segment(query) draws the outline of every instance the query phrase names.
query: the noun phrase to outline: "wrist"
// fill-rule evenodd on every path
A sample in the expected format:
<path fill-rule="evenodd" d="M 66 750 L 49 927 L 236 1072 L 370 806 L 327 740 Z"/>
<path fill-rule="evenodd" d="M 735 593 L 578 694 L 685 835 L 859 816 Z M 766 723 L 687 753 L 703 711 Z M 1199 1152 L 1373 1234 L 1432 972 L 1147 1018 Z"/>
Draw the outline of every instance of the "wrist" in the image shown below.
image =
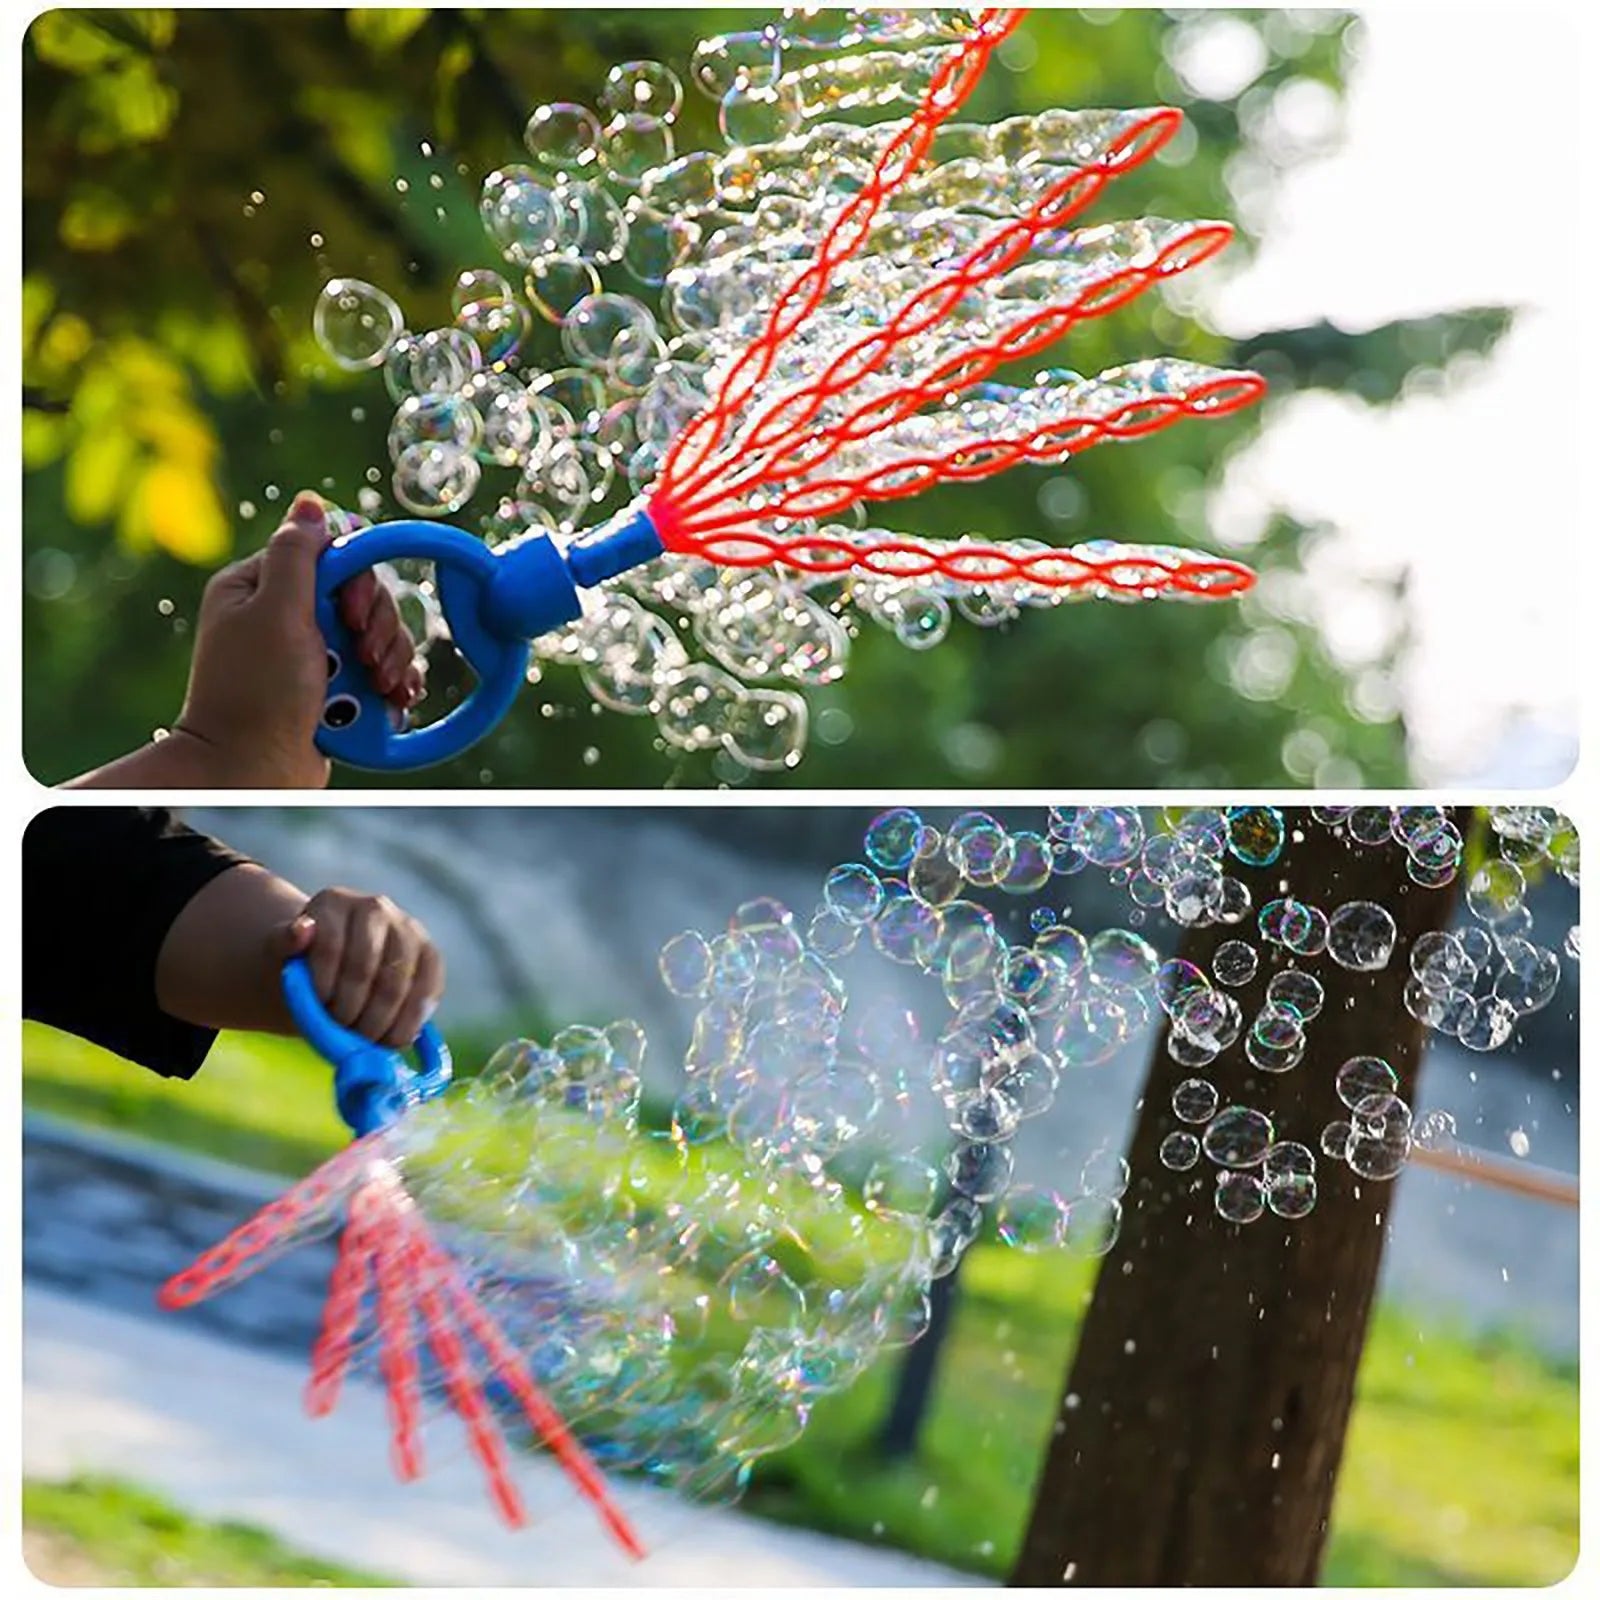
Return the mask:
<path fill-rule="evenodd" d="M 187 747 L 188 763 L 204 776 L 198 786 L 223 788 L 302 789 L 326 787 L 330 765 L 309 739 L 289 750 L 269 738 L 237 739 L 219 731 L 223 724 L 186 704 L 165 742 L 182 740 Z"/>

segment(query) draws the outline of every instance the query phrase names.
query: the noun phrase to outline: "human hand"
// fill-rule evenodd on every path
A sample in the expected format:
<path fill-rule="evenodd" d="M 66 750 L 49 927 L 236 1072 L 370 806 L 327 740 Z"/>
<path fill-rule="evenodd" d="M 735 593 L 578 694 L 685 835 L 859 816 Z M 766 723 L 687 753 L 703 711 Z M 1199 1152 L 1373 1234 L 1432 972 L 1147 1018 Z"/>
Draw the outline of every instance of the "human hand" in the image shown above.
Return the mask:
<path fill-rule="evenodd" d="M 172 736 L 196 741 L 206 752 L 205 766 L 217 787 L 325 787 L 330 766 L 314 745 L 327 687 L 327 649 L 314 618 L 316 562 L 332 536 L 321 500 L 302 492 L 265 548 L 219 572 L 207 586 L 201 603 L 186 699 Z M 413 641 L 388 590 L 368 570 L 339 590 L 339 610 L 379 693 L 400 709 L 409 709 L 423 697 L 424 679 Z"/>
<path fill-rule="evenodd" d="M 444 986 L 444 960 L 421 924 L 385 898 L 332 887 L 314 895 L 297 917 L 275 929 L 268 942 L 275 967 L 305 954 L 319 998 L 335 1020 L 378 1043 L 398 1048 L 410 1046 L 436 1007 Z"/>

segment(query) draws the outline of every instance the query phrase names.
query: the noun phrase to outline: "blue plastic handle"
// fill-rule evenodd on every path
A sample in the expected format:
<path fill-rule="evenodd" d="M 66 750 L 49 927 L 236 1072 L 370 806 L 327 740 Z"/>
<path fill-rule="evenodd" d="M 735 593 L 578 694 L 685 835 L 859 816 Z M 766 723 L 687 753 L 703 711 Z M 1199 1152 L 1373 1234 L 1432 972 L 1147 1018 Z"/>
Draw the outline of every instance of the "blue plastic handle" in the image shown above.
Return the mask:
<path fill-rule="evenodd" d="M 414 1046 L 419 1067 L 412 1069 L 401 1051 L 379 1045 L 337 1022 L 326 1010 L 317 994 L 310 968 L 304 957 L 294 957 L 283 968 L 282 983 L 286 1000 L 297 1027 L 316 1051 L 334 1067 L 336 1108 L 358 1138 L 391 1124 L 413 1106 L 444 1091 L 454 1074 L 450 1052 L 441 1034 L 431 1022 L 424 1024 Z"/>
<path fill-rule="evenodd" d="M 660 555 L 663 548 L 645 511 L 634 505 L 564 554 L 548 536 L 537 533 L 493 550 L 462 529 L 431 521 L 395 521 L 341 536 L 321 556 L 317 574 L 316 619 L 328 649 L 328 687 L 316 741 L 323 754 L 350 766 L 381 771 L 415 770 L 449 760 L 485 737 L 508 711 L 527 675 L 531 640 L 580 616 L 579 585 L 590 586 Z M 478 680 L 463 702 L 430 726 L 415 728 L 375 690 L 338 611 L 337 592 L 346 582 L 375 565 L 411 558 L 434 564 L 438 599 L 453 642 Z"/>

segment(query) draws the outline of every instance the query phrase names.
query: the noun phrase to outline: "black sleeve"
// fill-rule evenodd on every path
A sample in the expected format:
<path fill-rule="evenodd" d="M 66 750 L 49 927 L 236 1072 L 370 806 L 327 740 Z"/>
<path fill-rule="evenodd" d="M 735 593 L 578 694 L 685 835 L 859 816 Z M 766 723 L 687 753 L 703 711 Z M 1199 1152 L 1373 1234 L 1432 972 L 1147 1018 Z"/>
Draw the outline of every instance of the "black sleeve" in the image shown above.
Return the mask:
<path fill-rule="evenodd" d="M 156 1001 L 156 961 L 168 931 L 183 908 L 209 882 L 247 858 L 180 823 L 167 809 L 153 808 L 58 807 L 37 815 L 25 833 L 23 877 L 23 1015 L 63 1029 L 167 1077 L 192 1077 L 205 1059 L 216 1033 L 166 1015 Z"/>

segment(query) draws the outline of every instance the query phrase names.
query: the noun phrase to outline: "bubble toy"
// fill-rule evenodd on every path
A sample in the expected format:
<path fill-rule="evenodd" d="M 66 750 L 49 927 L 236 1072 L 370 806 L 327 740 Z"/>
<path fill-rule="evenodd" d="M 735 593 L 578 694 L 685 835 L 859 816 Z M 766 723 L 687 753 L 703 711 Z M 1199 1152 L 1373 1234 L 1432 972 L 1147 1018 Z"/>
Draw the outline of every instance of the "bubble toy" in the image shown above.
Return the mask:
<path fill-rule="evenodd" d="M 394 1469 L 402 1480 L 416 1479 L 423 1468 L 419 1423 L 422 1388 L 417 1350 L 426 1349 L 438 1364 L 450 1406 L 466 1427 L 471 1449 L 486 1473 L 495 1505 L 507 1524 L 520 1527 L 526 1515 L 510 1473 L 504 1445 L 482 1391 L 482 1360 L 582 1494 L 594 1504 L 609 1532 L 633 1556 L 643 1555 L 634 1533 L 609 1498 L 602 1477 L 526 1368 L 499 1325 L 472 1293 L 447 1249 L 437 1242 L 410 1199 L 387 1146 L 389 1132 L 410 1109 L 444 1092 L 453 1074 L 449 1051 L 431 1022 L 416 1042 L 422 1070 L 412 1071 L 400 1056 L 340 1026 L 322 1009 L 306 962 L 298 957 L 285 967 L 284 990 L 297 1026 L 335 1069 L 335 1100 L 356 1141 L 164 1285 L 159 1302 L 170 1310 L 190 1305 L 260 1269 L 273 1253 L 323 1227 L 343 1208 L 344 1222 L 306 1396 L 307 1410 L 316 1417 L 332 1411 L 350 1365 L 369 1294 L 392 1421 Z M 474 1361 L 467 1340 L 482 1352 Z"/>
<path fill-rule="evenodd" d="M 1183 418 L 1227 416 L 1264 393 L 1258 375 L 1162 357 L 1088 376 L 1056 368 L 1019 387 L 992 376 L 1218 253 L 1232 237 L 1227 224 L 1150 220 L 1072 227 L 1108 184 L 1153 157 L 1180 127 L 1176 110 L 1050 112 L 987 126 L 953 122 L 1021 10 L 850 13 L 848 26 L 797 11 L 761 33 L 708 40 L 696 55 L 694 81 L 718 97 L 729 150 L 675 155 L 672 137 L 682 85 L 659 63 L 623 63 L 607 81 L 600 118 L 580 105 L 541 106 L 526 129 L 533 166 L 504 167 L 485 182 L 481 209 L 489 237 L 525 278 L 526 304 L 497 269 L 461 274 L 454 327 L 413 335 L 384 291 L 348 277 L 327 284 L 314 321 L 322 348 L 351 371 L 380 366 L 398 406 L 389 439 L 395 498 L 423 519 L 354 526 L 324 556 L 317 586 L 331 673 L 318 744 L 335 759 L 378 770 L 423 767 L 459 754 L 493 728 L 542 661 L 573 661 L 601 706 L 655 716 L 665 742 L 681 750 L 720 747 L 747 768 L 792 766 L 805 740 L 805 703 L 783 684 L 829 683 L 843 671 L 849 637 L 836 612 L 846 599 L 916 648 L 939 642 L 953 604 L 980 623 L 1076 598 L 1213 600 L 1237 596 L 1254 582 L 1248 567 L 1156 545 L 932 539 L 861 525 L 862 507 L 1152 434 Z M 336 589 L 368 566 L 431 561 L 430 636 L 452 641 L 478 680 L 468 696 L 429 727 L 407 727 L 373 691 L 335 612 Z M 489 467 L 515 468 L 521 477 L 479 536 L 431 518 L 463 508 Z M 557 325 L 572 368 L 518 373 L 514 365 L 536 314 Z M 599 268 L 618 264 L 663 292 L 662 324 L 642 301 L 603 289 Z M 711 662 L 691 661 L 681 633 L 649 605 L 682 611 Z M 857 125 L 823 117 L 909 105 L 902 120 Z"/>

